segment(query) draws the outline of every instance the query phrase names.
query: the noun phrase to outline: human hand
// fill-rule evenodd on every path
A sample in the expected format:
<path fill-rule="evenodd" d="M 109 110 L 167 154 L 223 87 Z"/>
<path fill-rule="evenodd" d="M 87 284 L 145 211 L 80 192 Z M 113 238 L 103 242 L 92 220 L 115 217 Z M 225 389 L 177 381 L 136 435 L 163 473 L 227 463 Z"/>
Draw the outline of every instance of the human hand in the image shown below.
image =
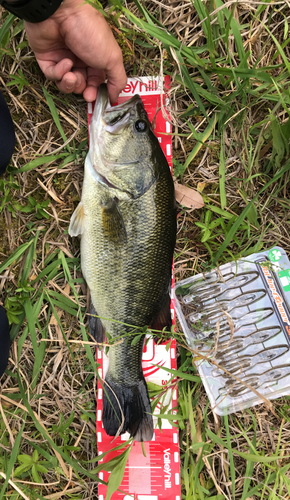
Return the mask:
<path fill-rule="evenodd" d="M 127 78 L 123 64 L 122 52 L 103 16 L 89 4 L 81 5 L 82 0 L 65 0 L 50 18 L 40 23 L 34 23 L 24 22 L 30 47 L 34 52 L 38 63 L 46 78 L 56 81 L 58 88 L 65 93 L 83 93 L 83 97 L 89 102 L 95 101 L 97 93 L 97 87 L 107 79 L 108 93 L 112 103 L 116 102 L 119 94 L 126 85 Z"/>

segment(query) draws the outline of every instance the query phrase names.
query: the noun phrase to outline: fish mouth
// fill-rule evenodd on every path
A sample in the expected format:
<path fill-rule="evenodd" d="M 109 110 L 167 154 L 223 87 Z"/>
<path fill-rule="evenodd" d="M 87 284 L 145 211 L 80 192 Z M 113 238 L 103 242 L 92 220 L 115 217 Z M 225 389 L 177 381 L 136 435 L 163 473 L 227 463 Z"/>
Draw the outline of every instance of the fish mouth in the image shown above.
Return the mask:
<path fill-rule="evenodd" d="M 111 106 L 112 109 L 116 111 L 123 110 L 125 107 L 125 109 L 129 109 L 134 106 L 139 102 L 143 103 L 142 102 L 141 98 L 137 93 L 136 95 L 132 97 L 132 98 L 121 103 L 115 106 Z"/>
<path fill-rule="evenodd" d="M 102 118 L 106 131 L 112 135 L 116 135 L 122 132 L 124 128 L 128 126 L 136 114 L 136 110 L 140 104 L 143 106 L 143 104 L 139 95 L 135 95 L 129 100 L 115 106 L 106 107 L 103 112 Z"/>
<path fill-rule="evenodd" d="M 108 94 L 107 85 L 105 84 L 101 84 L 98 89 L 94 112 L 94 118 L 103 122 L 103 126 L 105 127 L 106 131 L 112 134 L 117 134 L 129 123 L 131 118 L 135 113 L 135 108 L 140 104 L 143 108 L 143 104 L 140 96 L 136 95 L 126 101 L 115 106 L 111 105 Z"/>
<path fill-rule="evenodd" d="M 111 107 L 108 94 L 107 85 L 105 84 L 101 84 L 98 89 L 97 96 L 95 104 L 94 113 L 94 118 L 100 117 L 103 113 L 106 108 Z"/>
<path fill-rule="evenodd" d="M 142 102 L 141 97 L 137 94 L 130 99 L 125 101 L 124 102 L 114 106 L 112 106 L 109 100 L 108 92 L 107 88 L 107 84 L 103 83 L 98 87 L 98 91 L 95 105 L 97 106 L 101 105 L 102 109 L 110 108 L 114 108 L 112 109 L 117 110 L 133 106 L 138 102 Z"/>

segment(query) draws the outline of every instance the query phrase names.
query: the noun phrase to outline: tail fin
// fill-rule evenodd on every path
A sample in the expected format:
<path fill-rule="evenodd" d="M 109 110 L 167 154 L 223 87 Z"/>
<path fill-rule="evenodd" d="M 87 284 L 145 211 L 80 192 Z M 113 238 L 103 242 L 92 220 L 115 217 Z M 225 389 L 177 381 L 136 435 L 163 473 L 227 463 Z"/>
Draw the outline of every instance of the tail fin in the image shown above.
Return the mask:
<path fill-rule="evenodd" d="M 121 408 L 124 416 L 124 423 L 120 433 L 127 431 L 133 436 L 136 441 L 150 441 L 153 437 L 153 425 L 152 412 L 147 389 L 147 386 L 144 378 L 140 379 L 133 385 L 125 385 L 114 380 L 107 374 L 103 401 L 103 423 L 106 433 L 111 436 L 115 436 L 118 432 L 122 421 Z"/>

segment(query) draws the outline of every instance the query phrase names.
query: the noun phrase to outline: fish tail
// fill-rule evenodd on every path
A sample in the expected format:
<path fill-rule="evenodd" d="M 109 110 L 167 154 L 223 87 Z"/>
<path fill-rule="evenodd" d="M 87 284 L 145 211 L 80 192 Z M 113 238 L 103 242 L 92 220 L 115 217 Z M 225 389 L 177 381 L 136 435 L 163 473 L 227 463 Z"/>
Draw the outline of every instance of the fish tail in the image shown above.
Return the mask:
<path fill-rule="evenodd" d="M 150 441 L 153 437 L 154 430 L 153 425 L 152 412 L 146 383 L 144 377 L 132 385 L 128 385 L 119 382 L 113 379 L 107 374 L 104 387 L 103 408 L 103 425 L 107 434 L 115 437 L 117 433 L 121 434 L 127 431 L 133 436 L 136 441 Z M 122 426 L 122 413 L 124 421 Z M 120 407 L 123 410 L 121 415 Z"/>

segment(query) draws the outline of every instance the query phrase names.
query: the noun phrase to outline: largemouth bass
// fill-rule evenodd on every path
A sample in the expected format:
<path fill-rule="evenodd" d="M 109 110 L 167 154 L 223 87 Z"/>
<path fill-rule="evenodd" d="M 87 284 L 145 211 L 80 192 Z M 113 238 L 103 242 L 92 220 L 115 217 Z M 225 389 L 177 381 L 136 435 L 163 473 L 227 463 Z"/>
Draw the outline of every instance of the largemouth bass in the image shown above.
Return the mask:
<path fill-rule="evenodd" d="M 81 201 L 72 217 L 69 229 L 70 236 L 81 235 L 81 262 L 82 272 L 90 291 L 93 308 L 102 321 L 90 319 L 90 329 L 97 341 L 103 342 L 103 329 L 117 342 L 109 347 L 109 368 L 105 378 L 103 405 L 103 423 L 105 431 L 111 436 L 128 431 L 138 441 L 147 441 L 153 438 L 153 422 L 150 402 L 141 364 L 145 336 L 141 335 L 138 343 L 133 332 L 140 335 L 146 326 L 162 328 L 170 323 L 169 296 L 171 280 L 171 269 L 176 236 L 176 213 L 173 181 L 168 164 L 157 139 L 153 132 L 140 96 L 135 96 L 128 101 L 115 107 L 110 106 L 106 85 L 100 85 L 90 129 L 90 148 L 86 159 Z"/>

